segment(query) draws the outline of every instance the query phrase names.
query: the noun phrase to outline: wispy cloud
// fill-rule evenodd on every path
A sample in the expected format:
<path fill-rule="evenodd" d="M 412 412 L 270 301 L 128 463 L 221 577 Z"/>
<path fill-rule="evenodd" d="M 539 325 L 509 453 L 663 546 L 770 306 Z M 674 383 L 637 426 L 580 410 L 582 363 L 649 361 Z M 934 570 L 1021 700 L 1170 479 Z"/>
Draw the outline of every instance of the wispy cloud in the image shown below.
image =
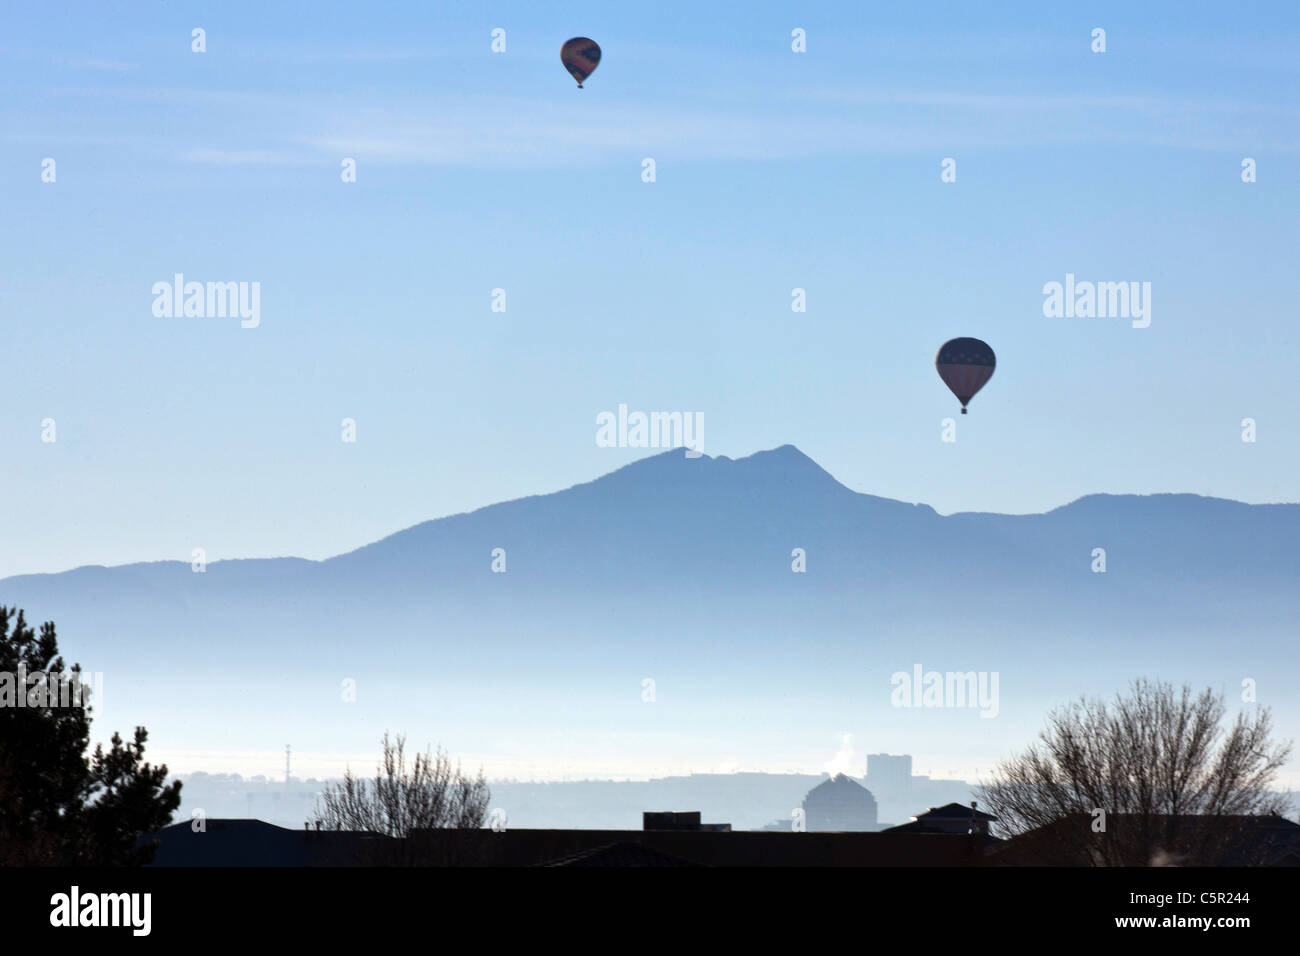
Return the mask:
<path fill-rule="evenodd" d="M 723 108 L 657 107 L 622 104 L 617 109 L 485 96 L 450 99 L 424 104 L 416 114 L 404 107 L 331 117 L 328 131 L 302 137 L 300 142 L 333 155 L 350 155 L 373 162 L 400 164 L 521 165 L 536 167 L 595 164 L 634 156 L 692 160 L 774 160 L 828 154 L 936 149 L 971 140 L 984 144 L 992 139 L 987 131 L 974 130 L 957 134 L 938 128 L 927 118 L 875 120 L 805 112 L 750 111 Z"/>
<path fill-rule="evenodd" d="M 328 131 L 303 137 L 300 142 L 333 155 L 351 155 L 382 163 L 515 165 L 544 166 L 599 163 L 632 155 L 684 160 L 765 161 L 815 156 L 929 152 L 937 150 L 1066 147 L 1103 143 L 1124 143 L 1204 150 L 1236 150 L 1263 144 L 1279 151 L 1300 151 L 1300 133 L 1288 107 L 1271 111 L 1232 102 L 1172 103 L 1150 96 L 1003 96 L 955 92 L 890 91 L 871 93 L 826 93 L 803 100 L 803 109 L 780 110 L 633 106 L 607 110 L 495 98 L 463 98 L 424 109 L 418 117 L 397 110 L 333 117 Z"/>
<path fill-rule="evenodd" d="M 59 56 L 54 59 L 57 65 L 71 69 L 75 69 L 119 73 L 132 71 L 138 69 L 139 64 L 135 63 L 112 59 L 85 56 L 81 57 L 71 57 Z"/>
<path fill-rule="evenodd" d="M 1224 97 L 1178 97 L 1154 93 L 1135 94 L 1015 93 L 985 93 L 966 91 L 875 88 L 871 89 L 818 89 L 795 94 L 800 100 L 859 106 L 917 106 L 1018 113 L 1077 110 L 1088 110 L 1229 113 L 1275 113 L 1280 116 L 1300 117 L 1300 109 L 1289 102 L 1273 103 Z"/>
<path fill-rule="evenodd" d="M 181 151 L 176 157 L 184 162 L 214 165 L 300 165 L 314 162 L 312 157 L 265 149 L 241 149 L 197 148 Z"/>
<path fill-rule="evenodd" d="M 114 90 L 61 89 L 58 94 L 98 101 L 144 100 L 172 110 L 171 153 L 181 162 L 224 166 L 299 165 L 350 157 L 376 164 L 532 168 L 590 166 L 650 156 L 660 160 L 770 161 L 832 155 L 954 152 L 964 149 L 1023 149 L 1128 144 L 1215 151 L 1267 148 L 1282 152 L 1300 152 L 1300 110 L 1291 105 L 1220 97 L 1181 98 L 1141 92 L 1123 94 L 987 92 L 979 90 L 826 87 L 745 101 L 728 98 L 685 104 L 603 103 L 590 99 L 477 94 L 434 96 L 409 92 L 319 93 L 133 88 Z M 135 120 L 140 144 L 156 154 L 157 118 Z M 201 108 L 205 122 L 192 122 Z M 131 127 L 114 131 L 129 138 Z M 221 131 L 215 142 L 207 130 Z"/>
<path fill-rule="evenodd" d="M 293 65 L 307 65 L 341 63 L 388 63 L 432 59 L 439 55 L 436 51 L 429 49 L 396 48 L 328 49 L 304 47 L 283 46 L 273 49 L 243 49 L 238 54 L 239 58 Z"/>

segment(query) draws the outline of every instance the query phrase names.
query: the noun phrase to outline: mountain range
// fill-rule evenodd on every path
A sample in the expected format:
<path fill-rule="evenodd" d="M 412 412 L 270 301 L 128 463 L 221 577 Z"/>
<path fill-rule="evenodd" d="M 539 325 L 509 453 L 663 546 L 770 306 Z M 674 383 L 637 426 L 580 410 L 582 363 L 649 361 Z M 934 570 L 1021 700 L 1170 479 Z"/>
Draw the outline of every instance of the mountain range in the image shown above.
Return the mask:
<path fill-rule="evenodd" d="M 382 727 L 408 727 L 485 759 L 548 760 L 598 753 L 612 763 L 642 755 L 660 770 L 706 769 L 690 761 L 734 759 L 753 767 L 818 769 L 848 731 L 870 749 L 969 755 L 983 765 L 1030 740 L 1047 708 L 1082 693 L 1112 693 L 1142 675 L 1215 686 L 1235 705 L 1245 680 L 1294 737 L 1300 587 L 1300 504 L 1254 505 L 1187 494 L 1091 495 L 1039 515 L 937 514 L 932 508 L 851 491 L 790 444 L 739 459 L 662 452 L 570 489 L 431 520 L 322 562 L 288 557 L 212 562 L 199 574 L 184 560 L 90 568 L 0 580 L 0 601 L 58 623 L 64 655 L 105 676 L 104 711 L 168 728 L 168 747 L 265 749 L 270 726 L 321 749 L 372 750 Z M 969 709 L 903 710 L 891 703 L 891 674 L 926 670 L 999 673 L 999 719 L 987 720 Z"/>

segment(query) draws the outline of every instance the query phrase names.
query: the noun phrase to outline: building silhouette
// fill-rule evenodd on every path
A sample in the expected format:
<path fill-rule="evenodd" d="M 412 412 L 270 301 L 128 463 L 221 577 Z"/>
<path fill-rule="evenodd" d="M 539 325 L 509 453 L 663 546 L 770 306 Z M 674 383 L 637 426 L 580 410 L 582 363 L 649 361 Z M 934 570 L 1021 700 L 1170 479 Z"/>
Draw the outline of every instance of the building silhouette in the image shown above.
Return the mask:
<path fill-rule="evenodd" d="M 806 829 L 811 832 L 828 831 L 871 831 L 877 829 L 877 803 L 870 791 L 844 774 L 838 774 L 815 787 L 805 796 L 803 803 Z"/>
<path fill-rule="evenodd" d="M 728 832 L 732 829 L 730 823 L 702 823 L 700 811 L 645 811 L 643 815 L 643 829 L 647 831 L 655 830 L 696 831 L 709 831 Z"/>
<path fill-rule="evenodd" d="M 907 793 L 911 785 L 913 764 L 911 755 L 894 755 L 879 753 L 867 755 L 866 774 L 866 783 L 880 792 L 891 794 L 903 795 Z"/>
<path fill-rule="evenodd" d="M 977 809 L 975 801 L 966 806 L 954 802 L 938 807 L 931 807 L 924 813 L 914 815 L 909 823 L 889 828 L 886 832 L 941 833 L 987 835 L 989 822 L 994 822 L 997 818 Z"/>

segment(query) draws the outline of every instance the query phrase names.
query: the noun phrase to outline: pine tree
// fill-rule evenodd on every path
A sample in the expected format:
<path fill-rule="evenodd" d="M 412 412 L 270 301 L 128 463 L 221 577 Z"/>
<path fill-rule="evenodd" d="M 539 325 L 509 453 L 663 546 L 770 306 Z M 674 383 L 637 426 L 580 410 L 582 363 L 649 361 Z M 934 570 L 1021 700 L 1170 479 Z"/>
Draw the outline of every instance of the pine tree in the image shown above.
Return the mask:
<path fill-rule="evenodd" d="M 87 757 L 91 717 L 89 703 L 59 689 L 80 685 L 80 665 L 67 668 L 59 655 L 54 622 L 41 624 L 39 636 L 27 625 L 22 611 L 0 605 L 0 865 L 135 865 L 150 862 L 155 848 L 137 845 L 141 836 L 167 825 L 180 802 L 180 781 L 166 785 L 167 768 L 142 761 L 147 730 L 136 727 L 133 742 L 125 743 L 115 732 L 108 751 L 97 745 L 92 759 Z"/>

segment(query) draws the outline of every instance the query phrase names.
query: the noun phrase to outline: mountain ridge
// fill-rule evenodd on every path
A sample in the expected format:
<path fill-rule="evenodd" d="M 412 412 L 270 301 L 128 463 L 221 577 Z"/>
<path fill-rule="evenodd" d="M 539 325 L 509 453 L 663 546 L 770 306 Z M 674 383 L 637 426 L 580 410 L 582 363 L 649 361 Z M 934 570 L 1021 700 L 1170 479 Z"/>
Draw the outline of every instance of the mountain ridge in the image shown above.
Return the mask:
<path fill-rule="evenodd" d="M 268 732 L 302 750 L 363 752 L 387 726 L 437 738 L 455 734 L 460 751 L 516 754 L 582 736 L 581 747 L 636 746 L 651 756 L 662 734 L 695 747 L 720 759 L 732 741 L 755 735 L 775 749 L 794 739 L 833 742 L 846 727 L 869 731 L 881 749 L 979 753 L 992 724 L 973 709 L 896 709 L 891 675 L 915 669 L 1000 674 L 1003 739 L 1030 739 L 1047 707 L 1084 693 L 1112 693 L 1140 674 L 1236 692 L 1244 678 L 1259 680 L 1259 700 L 1277 708 L 1279 730 L 1295 736 L 1300 710 L 1286 691 L 1300 679 L 1294 648 L 1300 598 L 1300 505 L 1254 505 L 1193 495 L 1091 496 L 1042 514 L 938 513 L 931 507 L 851 491 L 794 446 L 740 458 L 686 459 L 681 448 L 648 457 L 580 485 L 420 523 L 330 559 L 273 558 L 214 561 L 198 574 L 184 561 L 94 567 L 0 580 L 0 602 L 25 608 L 30 620 L 55 620 L 66 657 L 105 674 L 110 709 L 129 707 L 129 721 L 183 735 L 188 749 L 264 748 Z M 356 679 L 358 704 L 340 703 L 340 682 Z M 654 707 L 641 697 L 646 677 L 659 688 Z"/>
<path fill-rule="evenodd" d="M 316 567 L 343 560 L 454 523 L 560 497 L 593 493 L 644 491 L 669 478 L 678 489 L 699 489 L 717 485 L 720 480 L 761 478 L 769 484 L 778 479 L 773 490 L 817 491 L 851 500 L 910 508 L 942 520 L 978 518 L 1030 519 L 1064 515 L 1099 506 L 1111 505 L 1126 506 L 1142 501 L 1162 506 L 1194 503 L 1239 509 L 1300 509 L 1300 504 L 1287 502 L 1253 503 L 1187 492 L 1123 493 L 1090 493 L 1045 511 L 1019 514 L 983 511 L 957 511 L 942 515 L 928 504 L 879 496 L 850 489 L 795 446 L 789 443 L 734 459 L 724 455 L 687 458 L 682 448 L 669 449 L 628 463 L 595 478 L 554 491 L 507 499 L 470 510 L 426 519 L 349 550 L 320 559 L 304 558 L 289 554 L 272 556 L 224 558 L 208 562 L 208 568 L 243 562 L 295 562 Z M 47 577 L 96 570 L 126 570 L 167 566 L 190 566 L 187 560 L 159 559 L 118 565 L 88 564 L 58 571 L 18 574 L 0 580 L 0 586 L 36 577 Z M 792 487 L 796 479 L 805 484 Z"/>

